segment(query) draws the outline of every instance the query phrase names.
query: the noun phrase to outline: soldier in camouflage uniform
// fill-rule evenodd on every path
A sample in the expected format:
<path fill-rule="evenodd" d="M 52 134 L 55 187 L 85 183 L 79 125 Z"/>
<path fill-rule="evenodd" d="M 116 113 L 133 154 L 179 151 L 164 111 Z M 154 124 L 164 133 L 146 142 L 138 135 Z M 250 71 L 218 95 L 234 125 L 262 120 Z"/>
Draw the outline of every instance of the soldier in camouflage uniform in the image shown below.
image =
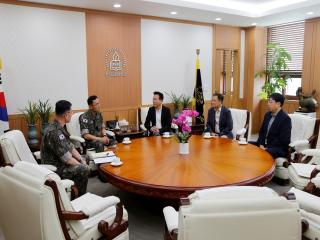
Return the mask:
<path fill-rule="evenodd" d="M 104 124 L 102 115 L 100 111 L 100 106 L 99 99 L 95 96 L 90 96 L 87 101 L 89 106 L 89 110 L 82 114 L 79 118 L 80 127 L 82 136 L 86 140 L 86 144 L 87 148 L 94 148 L 96 152 L 104 152 L 104 146 L 114 146 L 117 142 L 113 139 L 109 139 L 106 134 L 105 124 Z"/>
<path fill-rule="evenodd" d="M 90 171 L 88 166 L 86 162 L 74 147 L 69 138 L 69 135 L 65 128 L 66 123 L 70 122 L 71 116 L 71 103 L 65 100 L 62 100 L 57 102 L 55 107 L 56 117 L 53 123 L 49 125 L 44 135 L 42 140 L 41 151 L 41 159 L 44 164 L 48 164 L 53 165 L 57 167 L 57 174 L 63 179 L 68 179 L 73 180 L 78 189 L 79 195 L 80 196 L 86 193 L 88 178 Z"/>

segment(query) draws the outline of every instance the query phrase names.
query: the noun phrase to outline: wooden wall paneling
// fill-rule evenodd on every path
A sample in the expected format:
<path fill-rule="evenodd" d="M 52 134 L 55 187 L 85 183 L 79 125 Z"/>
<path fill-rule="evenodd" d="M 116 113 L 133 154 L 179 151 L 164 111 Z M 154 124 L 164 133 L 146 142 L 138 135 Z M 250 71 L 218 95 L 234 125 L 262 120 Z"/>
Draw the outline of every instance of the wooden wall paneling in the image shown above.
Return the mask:
<path fill-rule="evenodd" d="M 88 87 L 89 95 L 95 94 L 99 96 L 101 104 L 106 108 L 110 108 L 139 106 L 141 103 L 141 31 L 141 17 L 130 15 L 119 15 L 103 13 L 86 13 L 87 46 L 88 68 Z M 127 76 L 123 77 L 112 77 L 106 76 L 106 52 L 113 48 L 119 48 L 126 60 L 126 67 Z"/>
<path fill-rule="evenodd" d="M 304 49 L 303 61 L 302 82 L 302 87 L 304 92 L 309 93 L 315 89 L 317 93 L 317 100 L 320 101 L 320 81 L 319 77 L 320 71 L 319 67 L 320 63 L 320 18 L 312 19 L 306 21 L 305 26 Z M 317 110 L 317 116 L 320 117 L 320 107 Z"/>
<path fill-rule="evenodd" d="M 264 78 L 255 78 L 255 73 L 264 69 L 265 64 L 265 60 L 266 46 L 267 41 L 266 28 L 254 27 L 246 29 L 245 54 L 245 75 L 244 90 L 245 102 L 245 106 L 252 114 L 252 132 L 255 133 L 259 131 L 260 125 L 260 100 L 258 94 L 261 90 L 264 83 Z"/>
<path fill-rule="evenodd" d="M 313 50 L 314 32 L 314 28 L 315 23 L 313 22 L 306 22 L 305 25 L 304 46 L 303 61 L 302 82 L 302 87 L 304 91 L 310 91 L 312 87 L 311 86 L 311 82 L 313 81 L 313 77 L 312 73 L 314 58 Z"/>
<path fill-rule="evenodd" d="M 215 25 L 215 48 L 218 49 L 238 49 L 239 51 L 240 47 L 241 29 L 238 27 L 229 26 L 223 25 Z"/>
<path fill-rule="evenodd" d="M 316 89 L 318 96 L 320 96 L 320 53 L 320 20 L 316 22 L 314 28 L 315 26 L 313 37 L 314 35 L 313 48 L 314 58 L 313 67 L 313 71 L 310 73 L 313 75 L 311 87 L 310 91 L 313 91 L 311 90 Z M 320 100 L 319 98 L 317 99 Z"/>

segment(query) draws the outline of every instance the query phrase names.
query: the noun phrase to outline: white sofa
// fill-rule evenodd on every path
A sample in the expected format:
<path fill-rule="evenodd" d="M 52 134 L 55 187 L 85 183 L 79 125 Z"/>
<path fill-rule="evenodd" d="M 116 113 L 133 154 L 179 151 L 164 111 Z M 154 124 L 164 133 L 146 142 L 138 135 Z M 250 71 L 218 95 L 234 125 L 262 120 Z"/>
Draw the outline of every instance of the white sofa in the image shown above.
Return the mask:
<path fill-rule="evenodd" d="M 270 240 L 285 240 L 283 239 L 297 240 L 301 240 L 301 221 L 297 206 L 283 197 L 279 197 L 273 190 L 263 187 L 222 187 L 197 191 L 189 196 L 185 203 L 180 207 L 179 212 L 175 211 L 172 207 L 165 207 L 163 211 L 167 228 L 164 239 L 193 240 L 195 239 L 200 240 L 215 239 L 228 240 Z"/>
<path fill-rule="evenodd" d="M 304 149 L 315 148 L 317 143 L 319 126 L 319 120 L 311 117 L 299 114 L 289 114 L 292 122 L 291 138 L 291 142 L 289 146 L 288 158 L 279 158 L 275 159 L 276 163 L 275 176 L 276 179 L 280 180 L 284 183 L 288 182 L 289 178 L 288 165 L 292 162 L 296 161 L 297 153 L 301 153 Z"/>
<path fill-rule="evenodd" d="M 95 240 L 105 236 L 109 239 L 124 240 L 129 240 L 128 223 L 128 217 L 118 198 L 113 196 L 104 198 L 88 193 L 72 201 L 68 198 L 58 175 L 49 170 L 27 162 L 20 161 L 12 167 L 0 168 L 0 222 L 5 238 L 9 240 L 14 239 L 35 240 L 35 239 L 58 240 L 66 239 Z"/>

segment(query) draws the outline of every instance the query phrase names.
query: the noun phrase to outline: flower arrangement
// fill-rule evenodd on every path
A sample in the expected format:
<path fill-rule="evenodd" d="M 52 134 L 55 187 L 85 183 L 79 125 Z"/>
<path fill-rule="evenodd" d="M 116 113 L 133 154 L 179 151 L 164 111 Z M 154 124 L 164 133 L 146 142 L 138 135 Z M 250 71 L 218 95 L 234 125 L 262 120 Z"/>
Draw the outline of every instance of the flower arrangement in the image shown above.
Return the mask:
<path fill-rule="evenodd" d="M 196 111 L 190 110 L 183 110 L 176 120 L 175 118 L 174 120 L 173 118 L 171 127 L 174 129 L 175 129 L 175 133 L 180 143 L 188 143 L 188 141 L 191 136 L 191 128 L 189 125 L 188 118 L 192 117 L 196 117 L 200 114 Z"/>

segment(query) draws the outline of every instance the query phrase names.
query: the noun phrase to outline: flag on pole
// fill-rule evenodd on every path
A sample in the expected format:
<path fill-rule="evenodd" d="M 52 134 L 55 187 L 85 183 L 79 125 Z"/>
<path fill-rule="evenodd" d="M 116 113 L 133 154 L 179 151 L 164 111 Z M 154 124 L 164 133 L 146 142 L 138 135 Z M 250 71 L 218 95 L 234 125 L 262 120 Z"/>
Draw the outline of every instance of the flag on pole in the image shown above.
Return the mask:
<path fill-rule="evenodd" d="M 204 122 L 203 110 L 204 100 L 203 93 L 201 76 L 200 65 L 200 58 L 199 60 L 200 49 L 197 49 L 196 68 L 196 82 L 194 91 L 193 96 L 193 106 L 195 110 L 200 114 L 198 115 L 200 116 L 196 117 L 196 124 L 203 124 Z"/>
<path fill-rule="evenodd" d="M 2 86 L 2 71 L 3 65 L 1 57 L 0 59 L 0 134 L 3 134 L 5 130 L 8 130 L 9 128 L 8 116 L 7 111 L 5 97 L 4 92 Z"/>

